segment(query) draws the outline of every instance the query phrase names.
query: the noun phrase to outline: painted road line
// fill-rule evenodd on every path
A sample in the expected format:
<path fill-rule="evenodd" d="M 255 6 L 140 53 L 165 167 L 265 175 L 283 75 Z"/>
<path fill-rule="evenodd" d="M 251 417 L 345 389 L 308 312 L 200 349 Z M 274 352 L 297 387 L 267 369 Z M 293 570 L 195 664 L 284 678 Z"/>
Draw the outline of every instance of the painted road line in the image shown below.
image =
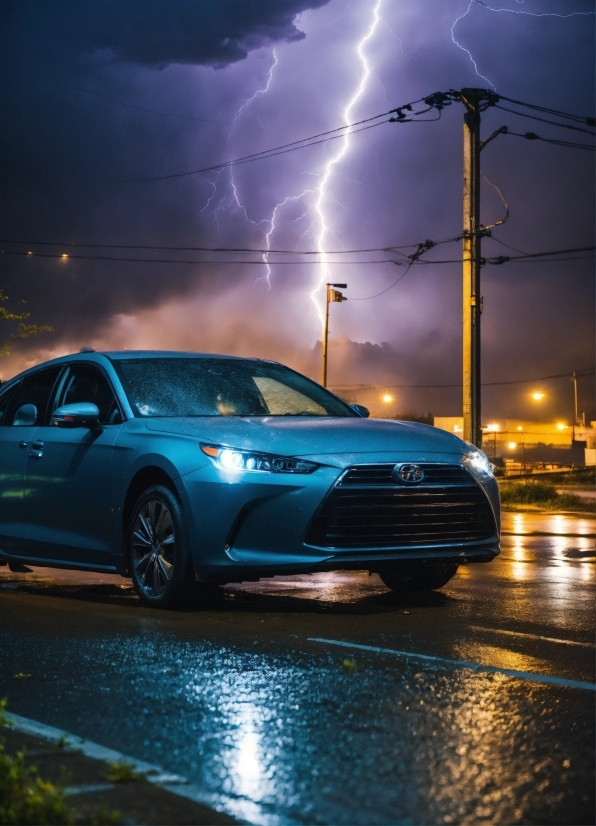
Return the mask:
<path fill-rule="evenodd" d="M 592 533 L 559 533 L 543 531 L 525 531 L 522 530 L 518 531 L 501 531 L 501 536 L 533 537 L 554 537 L 577 538 L 587 538 L 592 539 L 596 538 L 596 534 Z"/>
<path fill-rule="evenodd" d="M 93 784 L 65 787 L 63 790 L 64 795 L 68 797 L 83 794 L 107 791 L 109 791 L 115 788 L 115 783 L 99 783 L 97 784 Z"/>
<path fill-rule="evenodd" d="M 136 772 L 146 780 L 178 796 L 206 806 L 234 817 L 244 824 L 258 824 L 262 826 L 291 826 L 297 822 L 267 812 L 258 803 L 246 798 L 207 792 L 189 781 L 185 776 L 166 772 L 159 766 L 143 761 L 65 731 L 13 713 L 4 712 L 5 717 L 12 728 L 54 743 L 60 743 L 62 748 L 76 750 L 93 759 L 108 763 L 121 762 L 133 765 Z M 83 787 L 73 787 L 71 794 L 83 793 Z M 91 791 L 90 787 L 84 791 Z"/>
<path fill-rule="evenodd" d="M 596 691 L 596 684 L 547 675 L 538 674 L 485 665 L 471 661 L 462 661 L 422 654 L 372 646 L 344 641 L 321 638 L 307 638 L 309 641 L 384 654 L 452 666 L 459 668 L 467 668 L 483 672 L 498 673 L 517 679 L 555 685 L 584 690 Z"/>
<path fill-rule="evenodd" d="M 470 630 L 521 637 L 560 644 L 582 647 L 592 649 L 595 647 L 593 643 L 568 640 L 557 638 L 552 638 L 540 635 L 517 631 L 477 626 L 468 626 Z"/>

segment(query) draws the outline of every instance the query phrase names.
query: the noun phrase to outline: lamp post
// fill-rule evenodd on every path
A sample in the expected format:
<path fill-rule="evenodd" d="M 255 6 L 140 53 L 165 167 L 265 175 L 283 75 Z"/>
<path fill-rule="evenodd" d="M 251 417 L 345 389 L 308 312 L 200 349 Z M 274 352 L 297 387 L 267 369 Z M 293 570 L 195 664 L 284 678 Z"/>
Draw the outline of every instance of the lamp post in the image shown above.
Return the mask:
<path fill-rule="evenodd" d="M 345 296 L 335 288 L 347 289 L 347 284 L 331 283 L 326 283 L 326 304 L 324 320 L 324 324 L 322 348 L 322 386 L 327 387 L 327 372 L 328 350 L 329 309 L 330 302 L 340 302 L 348 300 Z"/>

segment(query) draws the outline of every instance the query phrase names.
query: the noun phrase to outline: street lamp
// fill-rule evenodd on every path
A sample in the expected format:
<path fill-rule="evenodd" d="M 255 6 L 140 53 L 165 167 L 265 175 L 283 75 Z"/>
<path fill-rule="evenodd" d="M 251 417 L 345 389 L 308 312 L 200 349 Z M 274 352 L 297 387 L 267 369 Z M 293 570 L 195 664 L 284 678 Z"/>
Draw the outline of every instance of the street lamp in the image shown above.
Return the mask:
<path fill-rule="evenodd" d="M 538 401 L 542 400 L 545 396 L 546 395 L 542 392 L 540 391 L 536 391 L 531 394 L 533 400 Z"/>
<path fill-rule="evenodd" d="M 329 306 L 331 302 L 340 302 L 348 300 L 345 296 L 335 288 L 347 288 L 347 284 L 326 283 L 326 309 L 325 311 L 322 350 L 322 383 L 325 388 L 327 385 L 327 364 L 328 342 L 329 314 Z"/>

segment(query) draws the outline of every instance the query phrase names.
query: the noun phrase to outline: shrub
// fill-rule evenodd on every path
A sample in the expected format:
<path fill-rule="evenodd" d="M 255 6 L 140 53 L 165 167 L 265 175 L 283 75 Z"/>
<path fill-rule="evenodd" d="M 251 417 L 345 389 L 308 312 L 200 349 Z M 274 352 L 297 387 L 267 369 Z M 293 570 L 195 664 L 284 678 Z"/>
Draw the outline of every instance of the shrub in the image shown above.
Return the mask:
<path fill-rule="evenodd" d="M 536 505 L 557 508 L 572 508 L 585 507 L 586 503 L 578 496 L 571 494 L 559 494 L 552 483 L 541 481 L 527 481 L 501 484 L 501 500 L 503 505 Z"/>

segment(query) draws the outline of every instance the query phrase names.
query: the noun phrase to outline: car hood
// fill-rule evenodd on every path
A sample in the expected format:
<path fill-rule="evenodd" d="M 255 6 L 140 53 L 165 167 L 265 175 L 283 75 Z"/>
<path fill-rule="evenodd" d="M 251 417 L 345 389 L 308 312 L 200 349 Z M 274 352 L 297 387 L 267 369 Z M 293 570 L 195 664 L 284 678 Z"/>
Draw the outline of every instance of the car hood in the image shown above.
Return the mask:
<path fill-rule="evenodd" d="M 424 424 L 377 419 L 348 418 L 286 417 L 198 417 L 194 418 L 152 418 L 145 421 L 149 430 L 195 437 L 200 440 L 242 449 L 296 456 L 319 456 L 323 454 L 364 453 L 445 453 L 461 455 L 464 447 L 462 440 L 452 434 Z"/>

